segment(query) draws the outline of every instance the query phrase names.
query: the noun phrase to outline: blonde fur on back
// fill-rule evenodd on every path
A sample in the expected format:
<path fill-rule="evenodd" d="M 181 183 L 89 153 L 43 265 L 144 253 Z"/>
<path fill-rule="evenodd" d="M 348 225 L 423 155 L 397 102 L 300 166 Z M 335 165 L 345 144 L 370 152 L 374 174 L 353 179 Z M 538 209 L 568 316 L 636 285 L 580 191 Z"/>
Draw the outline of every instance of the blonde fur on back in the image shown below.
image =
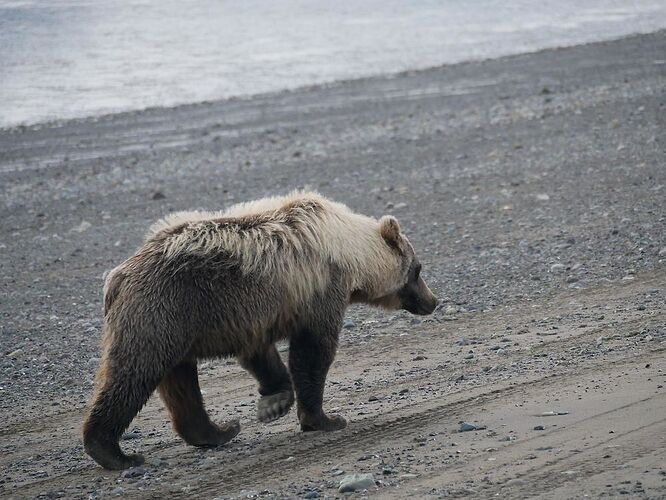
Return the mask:
<path fill-rule="evenodd" d="M 331 201 L 316 193 L 296 191 L 284 196 L 266 198 L 251 202 L 237 204 L 222 212 L 178 212 L 164 218 L 152 226 L 147 237 L 147 243 L 158 242 L 163 255 L 168 259 L 187 254 L 212 255 L 223 252 L 239 263 L 243 274 L 255 273 L 264 277 L 283 280 L 289 294 L 294 301 L 306 301 L 313 293 L 323 290 L 329 280 L 330 264 L 335 264 L 347 277 L 350 290 L 363 290 L 371 297 L 387 293 L 400 286 L 402 261 L 398 253 L 389 247 L 381 234 L 379 221 L 353 212 L 345 205 Z M 405 244 L 411 248 L 405 238 Z"/>

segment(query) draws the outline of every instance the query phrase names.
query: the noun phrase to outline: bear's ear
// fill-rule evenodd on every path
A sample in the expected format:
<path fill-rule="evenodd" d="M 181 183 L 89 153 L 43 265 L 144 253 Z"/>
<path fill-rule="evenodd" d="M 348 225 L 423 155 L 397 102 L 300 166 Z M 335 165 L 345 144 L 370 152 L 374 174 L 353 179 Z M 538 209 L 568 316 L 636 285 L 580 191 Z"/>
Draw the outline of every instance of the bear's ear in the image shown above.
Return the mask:
<path fill-rule="evenodd" d="M 400 243 L 401 239 L 400 234 L 400 227 L 396 218 L 387 214 L 379 220 L 380 228 L 380 234 L 390 247 L 400 250 Z"/>

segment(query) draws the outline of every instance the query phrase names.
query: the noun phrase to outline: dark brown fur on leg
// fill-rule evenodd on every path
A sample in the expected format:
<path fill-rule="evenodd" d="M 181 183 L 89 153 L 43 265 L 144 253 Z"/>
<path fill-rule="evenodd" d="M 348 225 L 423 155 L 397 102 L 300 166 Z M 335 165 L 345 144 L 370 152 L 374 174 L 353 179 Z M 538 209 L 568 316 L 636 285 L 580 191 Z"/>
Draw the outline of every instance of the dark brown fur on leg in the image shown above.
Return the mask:
<path fill-rule="evenodd" d="M 239 359 L 241 365 L 253 375 L 259 383 L 259 392 L 262 396 L 257 403 L 257 416 L 260 421 L 266 423 L 280 418 L 288 413 L 294 402 L 294 394 L 289 374 L 275 346 L 272 345 L 266 349 L 249 356 L 245 356 Z"/>
<path fill-rule="evenodd" d="M 197 367 L 195 361 L 186 361 L 180 363 L 165 376 L 159 387 L 160 394 L 171 415 L 175 431 L 190 445 L 202 447 L 212 447 L 221 445 L 233 439 L 240 432 L 240 425 L 237 419 L 221 425 L 213 423 L 205 410 L 198 380 Z"/>
<path fill-rule="evenodd" d="M 158 381 L 157 377 L 137 383 L 132 377 L 112 376 L 114 368 L 106 358 L 102 363 L 97 374 L 100 386 L 83 427 L 84 449 L 99 464 L 106 469 L 115 470 L 124 469 L 142 464 L 144 460 L 141 455 L 125 455 L 119 447 L 119 438 L 135 416 L 148 399 L 156 386 Z"/>
<path fill-rule="evenodd" d="M 345 419 L 337 415 L 325 415 L 322 406 L 326 375 L 335 355 L 337 340 L 337 332 L 326 335 L 308 330 L 304 330 L 292 337 L 290 347 L 289 366 L 298 401 L 298 417 L 303 431 L 333 431 L 342 429 L 346 427 Z"/>

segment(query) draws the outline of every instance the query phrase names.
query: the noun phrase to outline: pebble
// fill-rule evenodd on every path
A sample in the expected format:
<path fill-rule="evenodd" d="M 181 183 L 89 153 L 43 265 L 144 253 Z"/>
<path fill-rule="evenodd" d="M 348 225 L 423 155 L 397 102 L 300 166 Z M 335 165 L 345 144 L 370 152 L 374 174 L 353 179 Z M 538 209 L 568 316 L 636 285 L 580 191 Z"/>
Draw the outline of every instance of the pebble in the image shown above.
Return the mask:
<path fill-rule="evenodd" d="M 540 201 L 546 201 L 550 200 L 550 196 L 548 194 L 544 193 L 540 193 L 536 195 L 536 199 Z"/>
<path fill-rule="evenodd" d="M 123 471 L 120 476 L 122 479 L 133 478 L 143 476 L 144 472 L 145 474 L 145 469 L 142 467 L 134 467 Z"/>
<path fill-rule="evenodd" d="M 445 309 L 444 313 L 447 314 L 454 314 L 458 312 L 458 308 L 452 305 L 448 305 Z"/>
<path fill-rule="evenodd" d="M 71 229 L 74 231 L 80 233 L 87 231 L 93 225 L 89 222 L 84 220 L 78 225 Z"/>
<path fill-rule="evenodd" d="M 346 320 L 343 325 L 343 328 L 348 329 L 348 330 L 351 329 L 355 328 L 356 324 L 351 320 Z"/>
<path fill-rule="evenodd" d="M 23 350 L 21 349 L 17 349 L 11 352 L 12 353 L 7 354 L 7 357 L 12 358 L 16 358 L 22 355 L 23 354 Z"/>
<path fill-rule="evenodd" d="M 534 430 L 540 431 L 545 430 L 545 427 L 542 425 L 538 425 L 534 427 Z"/>
<path fill-rule="evenodd" d="M 122 440 L 132 440 L 137 439 L 141 437 L 141 435 L 140 431 L 136 430 L 134 431 L 127 432 L 122 436 Z"/>
<path fill-rule="evenodd" d="M 477 425 L 465 422 L 462 422 L 459 429 L 459 432 L 464 432 L 481 430 L 486 429 L 486 426 L 477 426 Z"/>
<path fill-rule="evenodd" d="M 544 412 L 537 416 L 547 417 L 550 416 L 558 416 L 567 415 L 570 413 L 567 411 L 548 411 Z"/>
<path fill-rule="evenodd" d="M 317 491 L 313 491 L 315 490 L 311 491 L 310 491 L 303 496 L 304 499 L 315 499 L 320 498 L 320 493 Z"/>
<path fill-rule="evenodd" d="M 560 272 L 564 270 L 565 270 L 565 265 L 564 265 L 560 263 L 557 263 L 550 266 L 550 271 L 553 272 Z"/>
<path fill-rule="evenodd" d="M 345 476 L 340 482 L 338 490 L 340 493 L 353 492 L 358 490 L 367 489 L 375 486 L 373 475 L 368 473 L 369 474 L 353 474 Z"/>

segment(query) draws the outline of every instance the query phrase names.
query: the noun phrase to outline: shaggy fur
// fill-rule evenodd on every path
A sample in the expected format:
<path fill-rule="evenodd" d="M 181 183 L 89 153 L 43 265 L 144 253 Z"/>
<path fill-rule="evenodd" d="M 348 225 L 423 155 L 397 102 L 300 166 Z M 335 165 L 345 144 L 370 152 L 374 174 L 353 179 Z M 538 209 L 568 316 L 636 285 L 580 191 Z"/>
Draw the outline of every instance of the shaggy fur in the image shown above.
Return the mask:
<path fill-rule="evenodd" d="M 348 208 L 313 193 L 297 193 L 236 205 L 223 212 L 181 212 L 170 216 L 152 226 L 141 249 L 107 275 L 104 290 L 104 319 L 101 362 L 96 377 L 96 391 L 84 428 L 85 449 L 100 465 L 114 470 L 142 463 L 142 456 L 124 454 L 117 443 L 120 436 L 156 387 L 170 412 L 175 430 L 192 446 L 216 446 L 232 439 L 241 429 L 236 421 L 220 425 L 211 422 L 204 408 L 197 377 L 196 360 L 233 355 L 259 381 L 258 417 L 267 422 L 287 414 L 295 399 L 302 430 L 337 430 L 347 425 L 342 417 L 325 415 L 322 406 L 325 378 L 334 357 L 345 308 L 351 302 L 364 302 L 394 309 L 402 307 L 417 314 L 430 314 L 437 301 L 419 275 L 420 265 L 394 217 L 384 216 L 380 221 L 351 212 Z M 288 371 L 273 344 L 282 338 L 291 341 Z"/>

